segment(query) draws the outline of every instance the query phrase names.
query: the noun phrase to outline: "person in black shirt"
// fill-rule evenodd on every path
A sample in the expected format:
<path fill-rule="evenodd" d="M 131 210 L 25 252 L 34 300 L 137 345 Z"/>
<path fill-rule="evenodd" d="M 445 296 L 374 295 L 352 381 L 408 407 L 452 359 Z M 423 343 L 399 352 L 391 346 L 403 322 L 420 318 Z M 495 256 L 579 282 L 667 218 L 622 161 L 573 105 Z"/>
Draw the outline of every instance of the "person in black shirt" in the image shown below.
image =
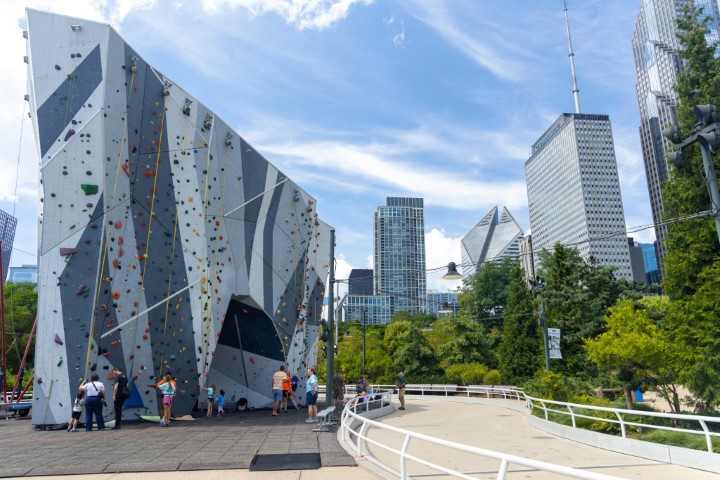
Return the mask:
<path fill-rule="evenodd" d="M 119 367 L 116 367 L 113 372 L 115 373 L 115 379 L 113 387 L 113 399 L 115 415 L 115 424 L 112 429 L 121 429 L 122 413 L 122 406 L 127 397 L 128 385 L 128 379 Z"/>

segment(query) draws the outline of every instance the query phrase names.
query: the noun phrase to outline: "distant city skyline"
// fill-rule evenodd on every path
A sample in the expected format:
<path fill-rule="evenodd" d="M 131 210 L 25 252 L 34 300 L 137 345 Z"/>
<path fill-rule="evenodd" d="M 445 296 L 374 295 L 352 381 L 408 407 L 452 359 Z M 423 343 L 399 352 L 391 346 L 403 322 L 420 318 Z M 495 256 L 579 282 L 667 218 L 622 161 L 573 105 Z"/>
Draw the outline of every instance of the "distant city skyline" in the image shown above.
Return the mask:
<path fill-rule="evenodd" d="M 351 269 L 372 267 L 372 211 L 388 196 L 422 196 L 425 200 L 426 265 L 432 269 L 454 261 L 460 265 L 460 238 L 494 205 L 505 204 L 524 230 L 530 229 L 523 166 L 533 142 L 560 113 L 574 110 L 562 2 L 521 1 L 514 10 L 500 3 L 463 1 L 451 2 L 411 0 L 320 2 L 299 10 L 294 0 L 273 3 L 208 0 L 198 5 L 190 2 L 58 0 L 52 2 L 11 0 L 0 5 L 0 33 L 8 60 L 0 84 L 0 137 L 8 148 L 0 163 L 5 174 L 0 180 L 0 208 L 12 212 L 15 207 L 20 224 L 12 265 L 36 263 L 38 203 L 38 164 L 24 97 L 27 92 L 23 7 L 31 6 L 113 23 L 132 46 L 183 88 L 199 92 L 200 100 L 216 110 L 257 150 L 317 198 L 318 212 L 337 232 L 338 278 L 347 278 Z M 639 118 L 635 90 L 635 66 L 631 41 L 641 1 L 613 0 L 568 1 L 582 109 L 611 115 L 628 227 L 652 224 L 638 132 Z M 441 291 L 454 286 L 430 273 L 427 286 Z M 640 242 L 653 242 L 652 228 L 634 235 Z"/>

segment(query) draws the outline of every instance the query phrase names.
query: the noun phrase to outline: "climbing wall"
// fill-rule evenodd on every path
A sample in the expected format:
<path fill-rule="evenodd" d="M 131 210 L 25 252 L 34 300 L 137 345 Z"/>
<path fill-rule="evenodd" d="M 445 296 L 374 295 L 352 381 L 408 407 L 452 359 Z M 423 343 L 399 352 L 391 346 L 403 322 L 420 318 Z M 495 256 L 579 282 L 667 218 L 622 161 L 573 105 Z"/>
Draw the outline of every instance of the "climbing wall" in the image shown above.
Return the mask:
<path fill-rule="evenodd" d="M 107 25 L 28 9 L 27 16 L 29 98 L 40 162 L 40 252 L 38 277 L 39 317 L 36 347 L 33 423 L 47 425 L 66 422 L 70 404 L 81 381 L 96 372 L 110 389 L 112 368 L 119 365 L 130 377 L 132 396 L 125 404 L 126 415 L 158 414 L 158 397 L 151 385 L 168 370 L 179 383 L 173 414 L 185 414 L 206 401 L 198 386 L 213 384 L 256 408 L 271 405 L 271 376 L 284 363 L 304 381 L 307 367 L 315 365 L 318 327 L 328 270 L 329 227 L 318 219 L 314 199 L 271 164 L 208 108 L 142 59 Z"/>

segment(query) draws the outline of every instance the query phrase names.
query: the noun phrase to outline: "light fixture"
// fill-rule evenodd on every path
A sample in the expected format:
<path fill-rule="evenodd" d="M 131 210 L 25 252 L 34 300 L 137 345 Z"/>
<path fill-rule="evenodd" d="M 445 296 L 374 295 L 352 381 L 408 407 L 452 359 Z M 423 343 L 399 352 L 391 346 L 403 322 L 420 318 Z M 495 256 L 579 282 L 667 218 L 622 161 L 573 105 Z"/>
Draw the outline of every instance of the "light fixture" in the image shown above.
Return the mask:
<path fill-rule="evenodd" d="M 168 81 L 165 81 L 164 86 L 162 92 L 163 96 L 169 96 L 170 94 L 170 88 L 172 87 L 172 83 Z"/>
<path fill-rule="evenodd" d="M 81 31 L 82 28 L 81 25 L 76 24 L 72 24 L 71 27 L 72 31 L 76 32 Z"/>
<path fill-rule="evenodd" d="M 678 125 L 671 125 L 663 129 L 662 135 L 669 140 L 672 144 L 677 144 L 681 142 L 681 134 L 680 129 Z"/>
<path fill-rule="evenodd" d="M 211 126 L 212 128 L 213 116 L 209 114 L 206 114 L 206 115 L 203 126 L 205 130 L 210 130 Z"/>
<path fill-rule="evenodd" d="M 451 261 L 448 265 L 448 272 L 441 278 L 444 280 L 458 280 L 463 278 L 463 276 L 462 275 L 458 273 L 456 263 L 452 262 Z"/>
<path fill-rule="evenodd" d="M 232 141 L 233 135 L 232 133 L 228 132 L 225 141 L 225 146 L 229 147 L 230 146 L 232 145 Z"/>
<path fill-rule="evenodd" d="M 132 63 L 130 70 L 133 74 L 137 73 L 137 62 L 138 58 L 134 55 L 133 54 L 130 58 L 130 59 Z"/>
<path fill-rule="evenodd" d="M 186 97 L 184 106 L 182 108 L 182 113 L 187 116 L 189 116 L 191 111 L 190 108 L 190 106 L 192 102 L 193 101 L 187 98 Z"/>
<path fill-rule="evenodd" d="M 698 141 L 703 145 L 709 147 L 712 152 L 717 151 L 718 146 L 720 146 L 720 136 L 717 129 L 711 131 L 703 133 L 698 134 Z"/>
<path fill-rule="evenodd" d="M 716 121 L 717 121 L 717 110 L 715 106 L 710 104 L 703 105 L 695 105 L 693 108 L 695 114 L 698 119 L 703 125 L 707 125 Z"/>

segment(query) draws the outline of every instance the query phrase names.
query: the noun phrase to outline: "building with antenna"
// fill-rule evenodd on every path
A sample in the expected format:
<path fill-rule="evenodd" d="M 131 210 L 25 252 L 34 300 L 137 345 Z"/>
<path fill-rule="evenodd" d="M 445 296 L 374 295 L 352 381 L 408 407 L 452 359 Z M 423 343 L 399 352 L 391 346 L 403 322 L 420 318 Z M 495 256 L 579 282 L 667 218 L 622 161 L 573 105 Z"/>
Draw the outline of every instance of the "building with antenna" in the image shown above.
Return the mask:
<path fill-rule="evenodd" d="M 677 94 L 674 87 L 677 81 L 677 77 L 683 68 L 683 63 L 678 54 L 679 44 L 676 35 L 677 18 L 683 6 L 691 1 L 697 6 L 702 8 L 708 19 L 709 34 L 707 42 L 712 43 L 720 41 L 720 14 L 716 0 L 642 0 L 632 41 L 637 77 L 636 89 L 640 116 L 640 124 L 639 131 L 652 214 L 655 225 L 656 241 L 655 245 L 658 273 L 662 272 L 662 262 L 665 254 L 664 239 L 668 227 L 661 225 L 664 208 L 661 188 L 668 177 L 668 165 L 664 154 L 670 142 L 662 136 L 662 130 L 667 126 L 678 123 L 676 114 Z"/>
<path fill-rule="evenodd" d="M 563 113 L 532 146 L 530 157 L 525 164 L 525 168 L 533 246 L 533 251 L 551 250 L 556 243 L 576 247 L 582 256 L 601 265 L 615 268 L 617 277 L 632 279 L 632 274 L 625 222 L 610 120 L 608 115 L 588 114 L 581 113 L 566 1 L 564 6 L 576 113 Z M 536 268 L 539 257 L 535 255 Z"/>

